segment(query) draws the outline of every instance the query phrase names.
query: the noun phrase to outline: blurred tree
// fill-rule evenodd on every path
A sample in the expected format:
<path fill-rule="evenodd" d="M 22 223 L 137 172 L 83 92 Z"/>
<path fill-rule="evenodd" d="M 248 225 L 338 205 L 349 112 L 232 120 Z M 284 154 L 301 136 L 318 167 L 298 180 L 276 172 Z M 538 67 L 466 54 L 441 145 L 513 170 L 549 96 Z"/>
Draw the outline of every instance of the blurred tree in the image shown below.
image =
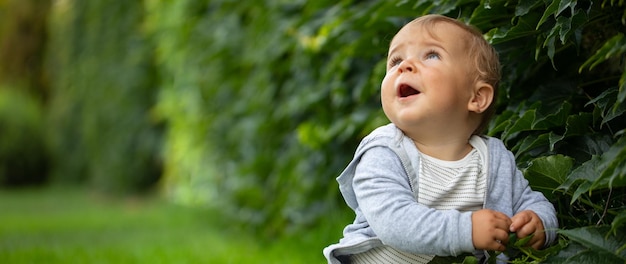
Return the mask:
<path fill-rule="evenodd" d="M 1 15 L 0 22 L 0 83 L 11 83 L 29 91 L 33 95 L 39 97 L 45 97 L 48 87 L 48 83 L 43 66 L 44 55 L 47 36 L 47 28 L 46 28 L 50 4 L 50 0 L 6 0 L 0 2 Z"/>
<path fill-rule="evenodd" d="M 7 185 L 11 186 L 44 183 L 47 178 L 48 152 L 44 141 L 42 111 L 42 106 L 47 93 L 48 82 L 43 65 L 44 54 L 47 36 L 46 21 L 50 6 L 50 1 L 44 0 L 7 0 L 0 2 L 0 185 Z"/>
<path fill-rule="evenodd" d="M 0 186 L 8 186 L 12 187 L 45 183 L 47 179 L 48 157 L 47 149 L 44 142 L 43 129 L 43 122 L 42 111 L 40 102 L 31 95 L 21 90 L 12 88 L 8 88 L 4 85 L 0 85 Z"/>
<path fill-rule="evenodd" d="M 55 180 L 75 182 L 85 182 L 102 189 L 117 191 L 136 191 L 152 187 L 160 177 L 161 171 L 160 152 L 161 134 L 159 126 L 149 113 L 157 95 L 157 81 L 153 70 L 151 45 L 146 39 L 142 30 L 143 6 L 141 1 L 78 1 L 68 0 L 56 2 L 53 6 L 50 31 L 51 40 L 48 51 L 48 65 L 53 75 L 51 100 L 49 105 L 48 126 L 50 130 L 50 141 L 54 152 L 53 175 Z"/>

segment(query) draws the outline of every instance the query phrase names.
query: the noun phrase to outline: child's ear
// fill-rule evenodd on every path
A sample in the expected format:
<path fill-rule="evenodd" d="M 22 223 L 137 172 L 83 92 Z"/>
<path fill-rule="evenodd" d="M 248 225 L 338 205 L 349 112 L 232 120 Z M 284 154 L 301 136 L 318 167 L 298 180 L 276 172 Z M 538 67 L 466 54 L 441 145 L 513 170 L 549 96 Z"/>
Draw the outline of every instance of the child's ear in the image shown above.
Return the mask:
<path fill-rule="evenodd" d="M 485 82 L 481 81 L 477 81 L 473 90 L 473 94 L 468 106 L 468 110 L 471 112 L 482 113 L 489 107 L 493 100 L 494 92 L 494 88 L 489 84 Z"/>

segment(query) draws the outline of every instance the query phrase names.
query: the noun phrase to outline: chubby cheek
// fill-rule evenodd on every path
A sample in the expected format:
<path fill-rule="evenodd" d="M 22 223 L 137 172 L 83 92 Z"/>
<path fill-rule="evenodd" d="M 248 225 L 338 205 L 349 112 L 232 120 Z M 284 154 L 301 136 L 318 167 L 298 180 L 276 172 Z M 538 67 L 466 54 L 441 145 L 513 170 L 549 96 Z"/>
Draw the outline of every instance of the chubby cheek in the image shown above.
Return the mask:
<path fill-rule="evenodd" d="M 394 96 L 395 92 L 394 85 L 394 81 L 388 76 L 390 75 L 385 75 L 381 84 L 381 100 L 384 106 L 385 100 L 389 100 Z"/>
<path fill-rule="evenodd" d="M 388 75 L 386 75 L 381 84 L 381 102 L 383 111 L 387 117 L 390 121 L 396 123 L 395 112 L 391 106 L 394 99 L 395 95 L 394 81 L 390 80 L 393 78 L 388 78 Z"/>

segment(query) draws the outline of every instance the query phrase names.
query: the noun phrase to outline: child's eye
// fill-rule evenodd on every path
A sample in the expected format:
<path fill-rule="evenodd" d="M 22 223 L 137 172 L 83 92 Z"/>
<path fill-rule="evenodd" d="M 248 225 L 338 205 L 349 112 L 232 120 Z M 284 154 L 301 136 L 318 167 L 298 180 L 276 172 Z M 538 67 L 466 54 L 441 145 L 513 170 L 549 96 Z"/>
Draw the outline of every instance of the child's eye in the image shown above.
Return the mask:
<path fill-rule="evenodd" d="M 388 67 L 391 68 L 395 66 L 396 66 L 402 62 L 402 59 L 398 57 L 393 57 L 388 60 Z"/>
<path fill-rule="evenodd" d="M 437 60 L 441 59 L 440 54 L 435 51 L 430 51 L 426 53 L 425 58 L 426 60 L 433 59 L 437 59 Z"/>

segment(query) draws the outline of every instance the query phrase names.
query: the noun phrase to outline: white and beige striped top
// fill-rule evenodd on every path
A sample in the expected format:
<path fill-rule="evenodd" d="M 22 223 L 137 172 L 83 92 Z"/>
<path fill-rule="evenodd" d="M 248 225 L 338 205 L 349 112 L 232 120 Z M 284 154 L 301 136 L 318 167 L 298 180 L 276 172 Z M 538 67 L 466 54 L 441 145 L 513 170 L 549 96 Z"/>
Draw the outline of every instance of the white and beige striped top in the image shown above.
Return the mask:
<path fill-rule="evenodd" d="M 421 204 L 439 210 L 475 211 L 482 209 L 486 192 L 487 180 L 487 147 L 485 141 L 477 136 L 473 136 L 469 143 L 475 148 L 462 159 L 457 161 L 443 161 L 420 153 L 420 159 L 417 202 Z M 430 255 L 418 255 L 400 251 L 388 246 L 381 246 L 359 254 L 352 255 L 350 259 L 352 264 L 375 263 L 396 263 L 400 264 L 417 263 L 428 263 L 436 256 Z"/>

